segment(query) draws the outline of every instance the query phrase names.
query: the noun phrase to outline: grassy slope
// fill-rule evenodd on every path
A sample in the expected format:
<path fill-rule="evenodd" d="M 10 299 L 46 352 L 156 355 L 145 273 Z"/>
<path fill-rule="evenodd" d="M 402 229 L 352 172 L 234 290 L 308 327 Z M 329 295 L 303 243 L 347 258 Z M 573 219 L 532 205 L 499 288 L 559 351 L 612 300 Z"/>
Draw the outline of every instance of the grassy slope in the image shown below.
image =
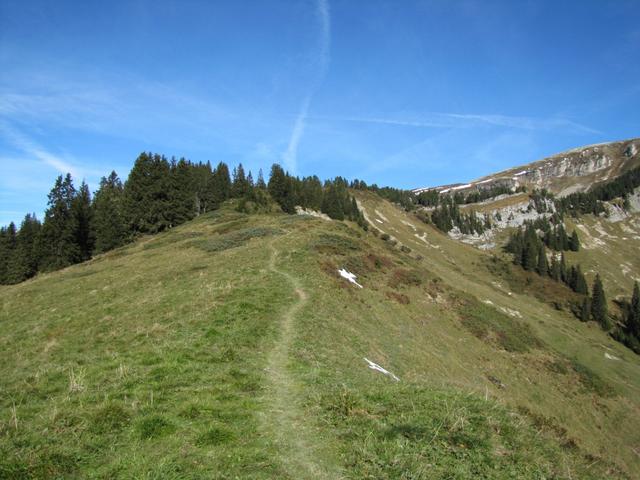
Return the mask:
<path fill-rule="evenodd" d="M 0 288 L 0 477 L 31 478 L 509 478 L 633 476 L 640 467 L 637 457 L 640 380 L 640 361 L 597 330 L 526 295 L 508 294 L 506 285 L 490 282 L 482 253 L 446 238 L 371 195 L 362 198 L 370 216 L 378 208 L 388 220 L 380 225 L 413 249 L 404 254 L 378 239 L 341 223 L 280 215 L 249 217 L 225 210 L 74 267 L 15 286 Z M 336 268 L 345 267 L 359 275 L 362 290 L 337 277 Z M 367 368 L 364 356 L 399 375 L 400 383 Z M 413 230 L 403 220 L 425 231 L 433 248 L 413 236 Z M 517 310 L 523 319 L 509 317 L 498 308 Z M 603 358 L 604 350 L 623 359 L 615 362 Z"/>

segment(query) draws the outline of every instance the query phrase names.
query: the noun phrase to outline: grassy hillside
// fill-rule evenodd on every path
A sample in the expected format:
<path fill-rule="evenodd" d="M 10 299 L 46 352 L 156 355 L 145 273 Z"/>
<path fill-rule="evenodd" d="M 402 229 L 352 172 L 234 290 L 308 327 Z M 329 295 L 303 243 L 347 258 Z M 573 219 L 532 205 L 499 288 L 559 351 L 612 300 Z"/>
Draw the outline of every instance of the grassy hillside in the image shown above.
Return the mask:
<path fill-rule="evenodd" d="M 640 360 L 592 325 L 577 322 L 570 313 L 556 310 L 526 291 L 532 285 L 486 254 L 447 238 L 371 194 L 359 196 L 371 223 L 407 246 L 403 250 L 353 225 L 302 216 L 273 215 L 247 216 L 228 208 L 82 264 L 0 290 L 0 478 L 612 478 L 636 478 L 640 467 Z M 357 274 L 361 289 L 337 275 L 340 267 Z M 367 367 L 366 358 L 396 374 L 399 381 Z"/>

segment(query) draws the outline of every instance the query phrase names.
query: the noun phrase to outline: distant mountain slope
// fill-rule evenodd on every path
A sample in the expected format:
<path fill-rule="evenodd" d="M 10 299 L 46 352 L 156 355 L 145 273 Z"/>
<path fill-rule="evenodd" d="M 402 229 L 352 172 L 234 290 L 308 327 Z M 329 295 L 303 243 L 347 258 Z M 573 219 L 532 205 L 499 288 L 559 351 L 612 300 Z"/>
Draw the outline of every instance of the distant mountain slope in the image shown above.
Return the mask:
<path fill-rule="evenodd" d="M 526 276 L 506 262 L 454 240 L 370 192 L 354 192 L 373 227 L 367 234 L 354 224 L 298 215 L 237 213 L 231 205 L 175 228 L 58 272 L 38 276 L 19 285 L 0 288 L 0 478 L 419 478 L 637 478 L 640 470 L 640 358 L 593 326 L 576 320 L 564 307 L 572 292 L 560 290 L 563 301 L 553 307 L 544 296 L 555 287 L 548 281 Z M 355 274 L 361 289 L 338 272 Z"/>
<path fill-rule="evenodd" d="M 629 169 L 640 165 L 640 139 L 636 139 L 586 146 L 566 151 L 529 164 L 511 168 L 501 172 L 486 176 L 465 184 L 456 184 L 436 187 L 418 188 L 413 191 L 417 193 L 434 188 L 443 193 L 460 191 L 464 193 L 476 189 L 488 189 L 495 186 L 503 186 L 514 189 L 521 186 L 548 190 L 560 196 L 579 191 L 587 191 L 592 185 L 620 175 Z"/>

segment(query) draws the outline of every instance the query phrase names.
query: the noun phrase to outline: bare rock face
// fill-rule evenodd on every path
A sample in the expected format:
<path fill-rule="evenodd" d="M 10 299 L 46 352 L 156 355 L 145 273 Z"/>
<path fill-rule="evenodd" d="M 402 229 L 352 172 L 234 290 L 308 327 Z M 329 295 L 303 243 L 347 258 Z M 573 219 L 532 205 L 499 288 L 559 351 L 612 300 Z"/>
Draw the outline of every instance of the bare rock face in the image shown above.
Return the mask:
<path fill-rule="evenodd" d="M 567 151 L 524 166 L 509 169 L 477 180 L 464 185 L 435 187 L 438 191 L 444 192 L 455 190 L 465 193 L 474 190 L 483 190 L 498 186 L 505 186 L 514 190 L 522 185 L 532 189 L 546 189 L 560 196 L 581 191 L 587 191 L 593 184 L 613 178 L 623 173 L 629 169 L 640 165 L 640 139 L 632 139 L 624 141 L 593 145 Z M 428 189 L 421 188 L 414 191 L 423 191 Z"/>

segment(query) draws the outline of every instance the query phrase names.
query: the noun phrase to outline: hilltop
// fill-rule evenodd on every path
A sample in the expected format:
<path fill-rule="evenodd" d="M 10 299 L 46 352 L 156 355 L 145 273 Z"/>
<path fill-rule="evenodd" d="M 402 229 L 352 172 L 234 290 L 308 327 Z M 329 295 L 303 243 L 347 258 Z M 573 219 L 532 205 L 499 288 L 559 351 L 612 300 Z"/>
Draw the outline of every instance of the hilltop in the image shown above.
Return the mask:
<path fill-rule="evenodd" d="M 21 284 L 0 286 L 0 409 L 0 477 L 13 478 L 638 478 L 640 459 L 640 357 L 606 333 L 595 321 L 580 322 L 570 307 L 582 297 L 564 285 L 516 265 L 501 248 L 516 225 L 495 228 L 493 248 L 480 249 L 435 226 L 428 208 L 407 209 L 383 198 L 384 192 L 354 187 L 347 192 L 357 205 L 357 214 L 350 208 L 341 220 L 319 215 L 286 214 L 263 197 L 260 209 L 234 198 L 158 234 L 141 233 L 136 240 L 60 270 L 41 273 Z M 568 231 L 578 228 L 582 249 L 564 252 L 571 263 L 581 262 L 590 285 L 596 270 L 602 275 L 609 299 L 629 295 L 633 277 L 640 276 L 636 255 L 640 234 L 623 230 L 638 227 L 638 212 L 630 208 L 616 223 L 609 217 L 584 214 L 563 217 Z M 490 212 L 515 200 L 536 203 L 530 190 L 463 205 L 463 210 Z"/>

